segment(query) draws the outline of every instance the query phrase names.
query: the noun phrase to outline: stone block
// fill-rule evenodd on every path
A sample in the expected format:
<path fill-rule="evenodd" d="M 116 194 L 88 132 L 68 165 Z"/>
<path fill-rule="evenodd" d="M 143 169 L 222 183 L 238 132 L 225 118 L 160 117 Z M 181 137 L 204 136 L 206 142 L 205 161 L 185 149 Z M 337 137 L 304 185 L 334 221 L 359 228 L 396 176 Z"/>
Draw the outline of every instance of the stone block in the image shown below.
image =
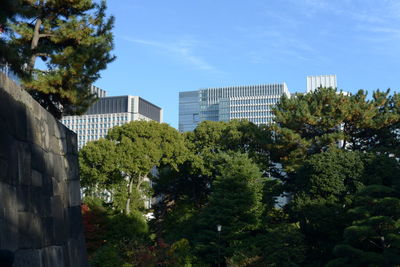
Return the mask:
<path fill-rule="evenodd" d="M 47 195 L 45 196 L 50 197 L 54 195 L 53 186 L 53 179 L 51 178 L 52 177 L 46 174 L 48 173 L 44 173 L 43 177 L 43 181 L 41 189 L 42 189 L 43 193 L 43 195 Z"/>
<path fill-rule="evenodd" d="M 7 131 L 6 126 L 4 128 L 4 125 L 1 125 L 0 130 L 0 156 L 4 158 L 8 158 L 9 157 L 12 150 L 14 150 L 15 146 L 15 142 L 16 142 L 13 136 Z"/>
<path fill-rule="evenodd" d="M 55 239 L 55 225 L 53 217 L 49 217 L 43 217 L 41 218 L 43 233 L 43 246 L 45 247 L 53 245 L 58 245 Z"/>
<path fill-rule="evenodd" d="M 40 127 L 38 130 L 39 130 L 41 135 L 42 147 L 45 149 L 43 150 L 49 151 L 49 147 L 50 141 L 49 142 L 50 137 L 49 130 L 49 126 L 47 121 L 41 120 Z"/>
<path fill-rule="evenodd" d="M 46 111 L 42 114 L 44 115 L 43 119 L 47 122 L 48 128 L 49 139 L 51 139 L 55 137 L 55 125 L 57 125 L 58 120 L 55 119 L 55 118 L 50 112 Z"/>
<path fill-rule="evenodd" d="M 67 129 L 66 132 L 67 150 L 67 154 L 79 155 L 78 154 L 77 137 L 76 133 L 75 133 L 72 131 Z"/>
<path fill-rule="evenodd" d="M 79 235 L 83 233 L 83 228 L 82 219 L 81 208 L 80 206 L 76 206 L 74 207 L 70 207 L 67 209 L 68 215 L 67 217 L 69 225 L 69 235 L 70 237 L 75 239 L 79 237 Z"/>
<path fill-rule="evenodd" d="M 64 216 L 66 210 L 63 206 L 62 198 L 60 196 L 56 196 L 51 199 L 52 203 L 52 215 L 51 215 L 54 221 L 54 240 L 55 244 L 63 244 L 68 237 L 69 233 L 69 225 L 68 218 Z"/>
<path fill-rule="evenodd" d="M 43 267 L 42 255 L 41 250 L 37 249 L 24 249 L 16 251 L 15 256 L 14 267 Z"/>
<path fill-rule="evenodd" d="M 54 137 L 56 136 L 51 136 L 49 142 L 49 152 L 59 155 L 63 155 L 64 154 L 63 150 L 63 146 L 62 139 L 60 138 Z"/>
<path fill-rule="evenodd" d="M 17 101 L 7 92 L 0 88 L 0 112 L 2 120 L 2 125 L 6 131 L 17 137 L 20 140 L 26 140 L 27 136 L 27 123 L 25 107 L 22 103 Z"/>
<path fill-rule="evenodd" d="M 64 162 L 66 163 L 67 173 L 67 179 L 70 180 L 79 180 L 79 163 L 78 156 L 69 154 L 68 153 L 65 157 L 66 160 Z"/>
<path fill-rule="evenodd" d="M 18 158 L 17 143 L 13 137 L 4 130 L 0 129 L 0 152 L 1 164 L 3 169 L 0 172 L 1 173 L 0 180 L 6 183 L 11 184 L 17 184 L 18 180 Z"/>
<path fill-rule="evenodd" d="M 31 149 L 29 144 L 22 142 L 18 142 L 16 147 L 17 151 L 18 179 L 18 183 L 22 185 L 30 185 L 32 181 L 31 172 Z"/>
<path fill-rule="evenodd" d="M 69 237 L 69 222 L 64 220 L 63 222 L 59 223 L 55 222 L 54 225 L 53 241 L 54 243 L 52 244 L 60 245 L 64 244 L 66 239 Z"/>
<path fill-rule="evenodd" d="M 16 237 L 18 236 L 17 225 L 18 222 L 13 222 L 9 220 L 11 219 L 7 217 L 3 218 L 0 218 L 0 248 L 2 249 L 6 249 L 11 251 L 15 251 L 18 247 L 18 241 Z"/>
<path fill-rule="evenodd" d="M 15 120 L 13 123 L 15 128 L 15 132 L 16 132 L 15 136 L 18 140 L 26 142 L 28 141 L 28 127 L 30 127 L 30 125 L 28 122 L 27 117 L 27 113 L 26 108 L 24 104 L 20 102 L 16 102 L 16 106 L 13 110 L 12 114 L 13 114 L 11 119 Z"/>
<path fill-rule="evenodd" d="M 22 89 L 23 93 L 21 95 L 21 99 L 20 101 L 25 105 L 27 113 L 32 113 L 33 109 L 33 105 L 38 103 L 33 99 L 31 95 L 23 90 Z"/>
<path fill-rule="evenodd" d="M 22 212 L 28 212 L 32 210 L 32 204 L 34 203 L 31 203 L 32 198 L 31 195 L 31 188 L 28 186 L 20 186 L 18 187 L 17 188 L 17 198 L 18 200 L 16 208 L 17 208 L 17 211 Z"/>
<path fill-rule="evenodd" d="M 78 180 L 71 180 L 67 182 L 68 192 L 68 206 L 71 207 L 76 206 L 80 206 L 81 202 L 80 191 L 80 181 Z"/>
<path fill-rule="evenodd" d="M 1 222 L 0 229 L 0 247 L 9 249 L 14 250 L 18 248 L 18 239 L 16 238 L 18 235 L 18 227 L 19 223 L 18 218 L 18 212 L 16 208 L 17 204 L 17 196 L 15 187 L 4 183 L 0 183 L 0 218 Z"/>
<path fill-rule="evenodd" d="M 38 118 L 34 117 L 32 118 L 33 114 L 30 117 L 30 123 L 28 131 L 28 136 L 32 143 L 40 147 L 44 150 L 48 151 L 49 149 L 49 138 L 50 140 L 49 131 L 49 127 L 47 122 L 42 118 Z"/>
<path fill-rule="evenodd" d="M 6 182 L 12 185 L 17 185 L 19 182 L 19 164 L 18 157 L 17 142 L 12 142 L 12 143 L 14 147 L 11 151 L 10 149 L 10 153 L 8 156 L 8 165 L 7 176 L 7 180 L 3 180 Z"/>
<path fill-rule="evenodd" d="M 7 177 L 8 171 L 8 160 L 6 158 L 2 158 L 0 155 L 0 181 L 8 180 L 7 178 L 8 176 Z"/>
<path fill-rule="evenodd" d="M 54 124 L 54 136 L 59 139 L 65 139 L 66 137 L 66 132 L 65 132 L 67 128 L 66 127 L 65 125 L 64 125 L 59 121 L 58 120 L 56 124 Z"/>
<path fill-rule="evenodd" d="M 43 239 L 42 232 L 41 221 L 37 214 L 34 214 L 30 212 L 18 212 L 18 246 L 21 248 L 32 248 L 37 249 L 43 247 Z"/>
<path fill-rule="evenodd" d="M 55 167 L 54 164 L 55 160 L 54 157 L 54 153 L 48 152 L 47 151 L 44 153 L 45 163 L 46 171 L 45 169 L 46 174 L 51 175 L 49 176 L 54 176 L 54 171 Z"/>
<path fill-rule="evenodd" d="M 52 153 L 48 153 L 48 159 L 49 159 L 48 163 L 51 164 L 51 168 L 50 166 L 47 167 L 48 171 L 49 174 L 56 178 L 57 181 L 63 181 L 67 180 L 67 170 L 65 164 L 64 156 L 59 155 Z"/>
<path fill-rule="evenodd" d="M 49 193 L 44 190 L 44 187 L 31 187 L 29 191 L 30 191 L 30 204 L 28 204 L 29 210 L 30 211 L 41 216 L 46 217 L 51 215 L 51 206 L 50 199 L 51 195 L 47 194 Z"/>
<path fill-rule="evenodd" d="M 51 177 L 51 179 L 53 190 L 53 196 L 59 196 L 63 194 L 64 194 L 65 191 L 63 189 L 65 186 L 65 181 L 64 183 L 62 182 L 58 182 L 56 178 L 55 177 Z"/>
<path fill-rule="evenodd" d="M 10 185 L 2 183 L 0 183 L 0 210 L 3 210 L 4 214 L 8 216 L 10 219 L 14 219 L 11 221 L 17 221 L 16 217 L 14 217 L 14 213 L 18 212 L 17 211 L 16 207 L 17 207 L 19 200 L 17 197 L 17 191 L 15 186 Z"/>
<path fill-rule="evenodd" d="M 68 257 L 70 261 L 70 263 L 69 263 L 71 267 L 73 266 L 86 267 L 88 266 L 87 261 L 87 253 L 83 234 L 76 238 L 72 239 L 72 238 L 68 240 L 67 245 Z"/>
<path fill-rule="evenodd" d="M 48 111 L 45 111 L 43 107 L 36 101 L 35 100 L 32 106 L 32 110 L 33 110 L 32 114 L 35 119 L 39 119 L 39 120 L 43 118 L 44 117 L 42 113 L 46 112 Z"/>
<path fill-rule="evenodd" d="M 13 103 L 15 101 L 4 89 L 0 84 L 0 117 L 2 120 L 2 126 L 9 131 L 13 129 L 9 129 L 10 127 L 10 117 L 8 116 L 10 112 L 14 108 Z"/>
<path fill-rule="evenodd" d="M 58 224 L 60 221 L 60 223 L 64 221 L 64 210 L 62 200 L 60 196 L 54 196 L 50 198 L 51 204 L 51 215 L 55 220 Z"/>
<path fill-rule="evenodd" d="M 46 267 L 51 267 L 55 266 L 59 267 L 63 267 L 65 266 L 64 262 L 65 262 L 64 256 L 64 252 L 63 247 L 59 246 L 49 246 L 51 247 L 47 247 L 42 250 L 43 266 Z"/>
<path fill-rule="evenodd" d="M 44 173 L 46 170 L 46 157 L 45 152 L 40 146 L 33 144 L 31 147 L 31 164 L 32 168 L 42 173 Z"/>
<path fill-rule="evenodd" d="M 32 170 L 32 185 L 35 186 L 39 187 L 42 186 L 43 182 L 43 177 L 42 173 L 39 172 L 35 170 Z"/>

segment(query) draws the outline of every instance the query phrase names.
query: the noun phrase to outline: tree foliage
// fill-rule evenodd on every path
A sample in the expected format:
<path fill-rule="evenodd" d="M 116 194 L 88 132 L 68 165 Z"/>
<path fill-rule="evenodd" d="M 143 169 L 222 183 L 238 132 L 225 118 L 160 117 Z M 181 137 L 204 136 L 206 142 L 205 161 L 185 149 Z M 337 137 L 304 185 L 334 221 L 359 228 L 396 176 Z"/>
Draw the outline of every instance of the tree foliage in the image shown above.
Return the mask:
<path fill-rule="evenodd" d="M 20 75 L 22 84 L 38 102 L 58 118 L 64 115 L 82 114 L 95 100 L 95 96 L 90 91 L 90 86 L 100 77 L 99 72 L 104 69 L 114 58 L 110 53 L 113 47 L 113 37 L 111 31 L 114 21 L 114 17 L 106 18 L 106 9 L 105 0 L 98 4 L 91 0 L 73 0 L 69 1 L 47 0 L 34 1 L 26 0 L 20 0 L 14 5 L 7 5 L 18 13 L 9 23 L 9 28 L 6 45 L 0 57 L 10 64 L 13 71 Z M 47 68 L 41 70 L 37 68 L 37 61 L 39 57 Z"/>
<path fill-rule="evenodd" d="M 102 139 L 98 141 L 88 143 L 80 152 L 80 164 L 82 179 L 82 184 L 88 193 L 95 192 L 100 194 L 106 191 L 111 195 L 115 206 L 129 214 L 136 207 L 140 207 L 139 203 L 143 203 L 147 188 L 146 184 L 151 180 L 151 172 L 154 167 L 167 164 L 174 168 L 185 159 L 186 151 L 184 144 L 183 137 L 174 129 L 166 124 L 162 124 L 152 121 L 135 121 L 112 129 L 108 134 L 107 139 Z"/>
<path fill-rule="evenodd" d="M 261 203 L 263 179 L 258 167 L 245 155 L 241 154 L 233 154 L 231 155 L 223 154 L 222 157 L 224 161 L 220 166 L 220 173 L 216 178 L 212 185 L 212 191 L 207 205 L 201 213 L 197 221 L 196 233 L 193 238 L 195 250 L 197 255 L 208 263 L 222 262 L 226 259 L 234 257 L 239 258 L 246 251 L 245 240 L 250 238 L 253 231 L 259 226 L 262 209 Z M 218 245 L 217 225 L 222 225 L 221 236 L 220 243 Z M 218 260 L 217 247 L 221 252 L 221 256 Z"/>
<path fill-rule="evenodd" d="M 377 91 L 373 93 L 372 99 L 367 100 L 367 93 L 361 90 L 353 96 L 330 88 L 320 88 L 308 94 L 299 94 L 291 98 L 283 97 L 274 110 L 276 124 L 270 126 L 276 141 L 271 148 L 274 156 L 273 160 L 282 163 L 285 171 L 290 172 L 296 170 L 308 156 L 325 151 L 331 147 L 338 147 L 354 150 L 391 152 L 395 153 L 393 146 L 398 146 L 399 137 L 397 131 L 392 127 L 400 122 L 399 108 L 400 104 L 400 99 L 398 94 L 389 95 L 389 90 L 385 92 Z"/>
<path fill-rule="evenodd" d="M 199 124 L 193 132 L 185 133 L 185 144 L 188 149 L 187 158 L 183 163 L 179 164 L 177 169 L 166 166 L 159 169 L 159 175 L 156 177 L 154 187 L 155 196 L 160 200 L 156 207 L 157 230 L 160 234 L 165 233 L 166 240 L 171 242 L 187 237 L 186 232 L 190 232 L 194 218 L 208 202 L 212 187 L 211 186 L 217 175 L 221 175 L 219 167 L 226 162 L 221 158 L 220 153 L 229 153 L 234 152 L 245 153 L 259 167 L 264 175 L 267 169 L 269 156 L 265 148 L 270 140 L 264 136 L 268 134 L 263 128 L 260 128 L 250 122 L 242 121 L 218 122 L 206 121 Z"/>
<path fill-rule="evenodd" d="M 336 246 L 333 253 L 339 258 L 331 261 L 327 266 L 364 266 L 368 265 L 385 266 L 396 266 L 400 264 L 400 205 L 399 192 L 392 188 L 381 185 L 371 185 L 366 187 L 356 195 L 357 197 L 352 207 L 348 212 L 353 221 L 344 231 L 344 243 Z"/>

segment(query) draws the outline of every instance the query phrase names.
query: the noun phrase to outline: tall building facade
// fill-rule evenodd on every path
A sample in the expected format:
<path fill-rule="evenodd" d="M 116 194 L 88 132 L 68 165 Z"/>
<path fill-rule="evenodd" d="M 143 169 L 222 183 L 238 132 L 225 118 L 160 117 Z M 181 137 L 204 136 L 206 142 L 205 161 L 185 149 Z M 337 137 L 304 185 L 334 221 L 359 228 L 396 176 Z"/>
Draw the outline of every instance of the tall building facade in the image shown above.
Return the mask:
<path fill-rule="evenodd" d="M 272 108 L 280 99 L 283 94 L 290 96 L 286 83 L 276 84 L 252 85 L 201 89 L 197 91 L 192 91 L 180 92 L 179 97 L 179 130 L 182 132 L 194 130 L 198 123 L 205 120 L 218 121 L 229 121 L 233 119 L 246 119 L 258 125 L 272 122 L 273 117 Z"/>
<path fill-rule="evenodd" d="M 61 122 L 77 134 L 78 140 L 78 149 L 82 148 L 87 142 L 97 140 L 103 137 L 105 137 L 109 129 L 115 126 L 119 126 L 132 121 L 141 120 L 153 120 L 161 123 L 163 119 L 163 112 L 161 108 L 137 96 L 126 96 L 100 97 L 100 95 L 105 95 L 105 91 L 95 87 L 93 90 L 97 89 L 98 93 L 100 98 L 95 104 L 91 106 L 85 114 L 81 116 L 66 116 L 62 118 Z"/>
<path fill-rule="evenodd" d="M 336 75 L 321 75 L 319 76 L 307 76 L 307 93 L 311 92 L 320 87 L 327 87 L 337 88 L 337 82 Z"/>

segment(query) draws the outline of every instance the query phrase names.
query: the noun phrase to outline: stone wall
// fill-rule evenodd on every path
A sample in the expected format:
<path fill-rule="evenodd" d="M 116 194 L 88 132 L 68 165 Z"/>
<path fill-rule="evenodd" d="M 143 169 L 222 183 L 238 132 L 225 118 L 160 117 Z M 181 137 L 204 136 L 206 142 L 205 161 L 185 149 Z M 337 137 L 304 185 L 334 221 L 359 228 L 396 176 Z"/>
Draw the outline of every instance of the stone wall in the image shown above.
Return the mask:
<path fill-rule="evenodd" d="M 5 249 L 13 251 L 15 256 L 14 266 L 76 267 L 87 266 L 87 259 L 80 208 L 80 191 L 76 134 L 66 128 L 44 109 L 26 92 L 0 72 L 0 249 Z"/>

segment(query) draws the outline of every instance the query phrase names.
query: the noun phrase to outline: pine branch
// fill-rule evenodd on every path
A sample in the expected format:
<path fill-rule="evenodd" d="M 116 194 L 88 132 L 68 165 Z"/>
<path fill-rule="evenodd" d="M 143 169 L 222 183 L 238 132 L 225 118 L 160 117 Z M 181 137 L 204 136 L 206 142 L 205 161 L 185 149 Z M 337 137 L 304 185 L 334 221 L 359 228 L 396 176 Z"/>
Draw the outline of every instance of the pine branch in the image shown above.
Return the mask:
<path fill-rule="evenodd" d="M 46 37 L 52 37 L 56 35 L 54 34 L 39 34 L 39 38 Z"/>
<path fill-rule="evenodd" d="M 370 243 L 376 246 L 377 248 L 382 249 L 382 247 L 375 242 L 369 239 L 367 239 Z"/>

